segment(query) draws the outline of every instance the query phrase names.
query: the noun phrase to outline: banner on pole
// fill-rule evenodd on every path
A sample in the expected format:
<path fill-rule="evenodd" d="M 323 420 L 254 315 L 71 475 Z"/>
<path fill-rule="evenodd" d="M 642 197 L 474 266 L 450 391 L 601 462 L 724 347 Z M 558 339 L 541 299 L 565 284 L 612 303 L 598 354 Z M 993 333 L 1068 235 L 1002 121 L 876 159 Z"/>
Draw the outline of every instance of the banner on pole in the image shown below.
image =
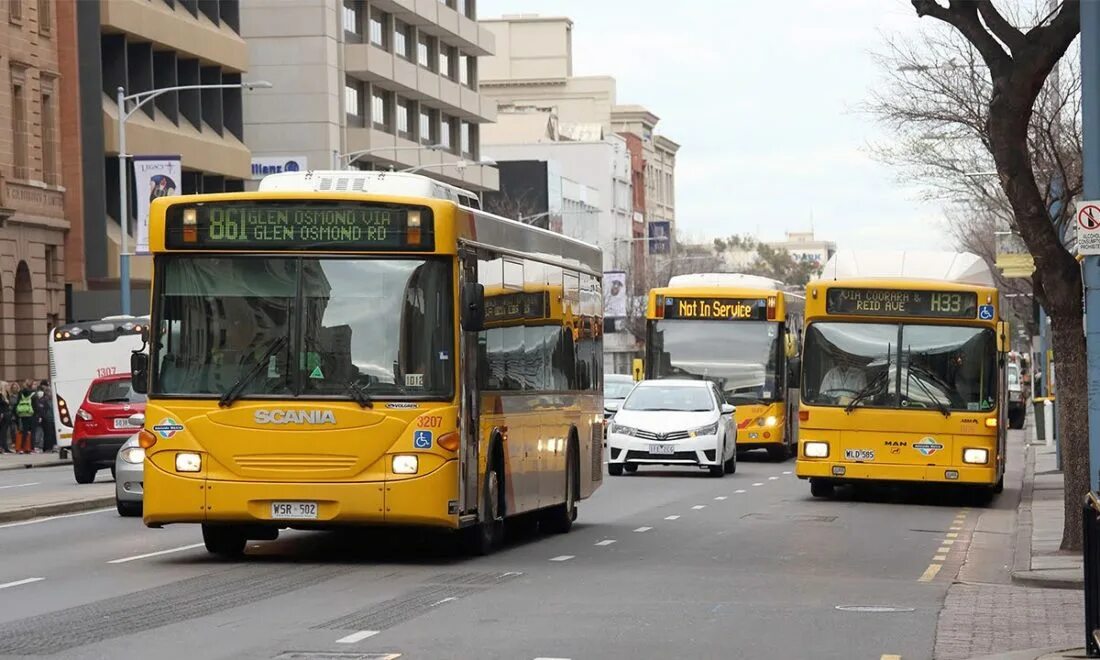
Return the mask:
<path fill-rule="evenodd" d="M 151 203 L 155 198 L 180 194 L 181 178 L 181 156 L 133 156 L 133 162 L 137 204 L 136 211 L 135 254 L 149 254 L 149 212 Z"/>
<path fill-rule="evenodd" d="M 625 318 L 627 314 L 627 306 L 626 273 L 622 271 L 609 271 L 604 273 L 604 318 Z"/>

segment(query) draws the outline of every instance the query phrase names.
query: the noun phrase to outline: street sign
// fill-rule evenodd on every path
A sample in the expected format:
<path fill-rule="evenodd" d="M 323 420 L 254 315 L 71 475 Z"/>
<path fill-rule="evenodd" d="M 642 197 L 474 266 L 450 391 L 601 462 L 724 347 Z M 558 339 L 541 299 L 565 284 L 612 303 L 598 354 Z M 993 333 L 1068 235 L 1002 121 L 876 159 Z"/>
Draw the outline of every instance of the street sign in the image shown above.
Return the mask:
<path fill-rule="evenodd" d="M 1077 231 L 1077 251 L 1079 255 L 1100 255 L 1100 202 L 1094 201 L 1082 201 L 1077 203 L 1076 223 Z"/>

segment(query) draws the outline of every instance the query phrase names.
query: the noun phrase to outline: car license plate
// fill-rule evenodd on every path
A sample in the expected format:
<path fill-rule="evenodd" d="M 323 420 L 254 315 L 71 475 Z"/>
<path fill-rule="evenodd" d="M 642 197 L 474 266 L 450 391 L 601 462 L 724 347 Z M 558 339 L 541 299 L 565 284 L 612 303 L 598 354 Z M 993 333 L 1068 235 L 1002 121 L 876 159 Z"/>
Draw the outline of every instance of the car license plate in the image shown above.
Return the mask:
<path fill-rule="evenodd" d="M 873 461 L 876 453 L 872 450 L 856 449 L 847 449 L 845 452 L 845 459 L 849 460 L 864 461 Z"/>
<path fill-rule="evenodd" d="M 113 421 L 113 427 L 116 429 L 126 429 L 137 428 L 131 422 L 129 418 L 115 418 Z"/>
<path fill-rule="evenodd" d="M 651 444 L 649 448 L 649 453 L 659 455 L 671 455 L 675 453 L 675 446 L 668 444 Z"/>
<path fill-rule="evenodd" d="M 316 519 L 318 510 L 316 502 L 273 502 L 271 506 L 271 515 L 272 519 Z"/>

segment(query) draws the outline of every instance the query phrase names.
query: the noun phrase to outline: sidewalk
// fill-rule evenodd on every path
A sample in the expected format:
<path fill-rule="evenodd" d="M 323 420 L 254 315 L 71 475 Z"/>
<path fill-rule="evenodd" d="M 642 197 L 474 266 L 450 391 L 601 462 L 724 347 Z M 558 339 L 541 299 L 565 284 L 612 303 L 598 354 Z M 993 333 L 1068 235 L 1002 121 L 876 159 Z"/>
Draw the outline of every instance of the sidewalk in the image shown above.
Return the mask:
<path fill-rule="evenodd" d="M 23 455 L 11 453 L 0 453 L 0 471 L 26 469 L 40 467 L 49 467 L 71 465 L 72 461 L 68 458 L 64 459 L 60 459 L 57 453 L 50 453 L 28 454 Z"/>
<path fill-rule="evenodd" d="M 1016 552 L 1013 565 L 1012 581 L 1017 584 L 1048 588 L 1083 590 L 1083 559 L 1080 553 L 1065 553 L 1059 550 L 1064 520 L 1064 477 L 1056 468 L 1055 448 L 1042 445 L 1032 445 L 1027 448 L 1028 455 L 1021 500 L 1018 512 Z"/>
<path fill-rule="evenodd" d="M 115 502 L 115 485 L 112 481 L 84 485 L 70 484 L 38 489 L 19 489 L 8 491 L 0 498 L 0 523 L 25 520 L 34 518 L 72 513 L 113 506 Z"/>

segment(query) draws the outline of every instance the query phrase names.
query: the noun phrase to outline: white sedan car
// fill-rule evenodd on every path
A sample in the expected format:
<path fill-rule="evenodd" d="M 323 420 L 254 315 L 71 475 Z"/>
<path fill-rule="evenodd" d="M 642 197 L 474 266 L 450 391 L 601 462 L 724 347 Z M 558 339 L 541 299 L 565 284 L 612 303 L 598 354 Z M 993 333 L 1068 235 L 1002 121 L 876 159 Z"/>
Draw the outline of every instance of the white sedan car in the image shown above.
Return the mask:
<path fill-rule="evenodd" d="M 735 407 L 726 403 L 713 383 L 699 380 L 651 380 L 638 383 L 615 413 L 608 428 L 609 471 L 612 476 L 622 475 L 623 471 L 634 472 L 642 465 L 695 465 L 709 470 L 712 476 L 719 477 L 736 470 L 736 424 L 732 421 Z"/>

